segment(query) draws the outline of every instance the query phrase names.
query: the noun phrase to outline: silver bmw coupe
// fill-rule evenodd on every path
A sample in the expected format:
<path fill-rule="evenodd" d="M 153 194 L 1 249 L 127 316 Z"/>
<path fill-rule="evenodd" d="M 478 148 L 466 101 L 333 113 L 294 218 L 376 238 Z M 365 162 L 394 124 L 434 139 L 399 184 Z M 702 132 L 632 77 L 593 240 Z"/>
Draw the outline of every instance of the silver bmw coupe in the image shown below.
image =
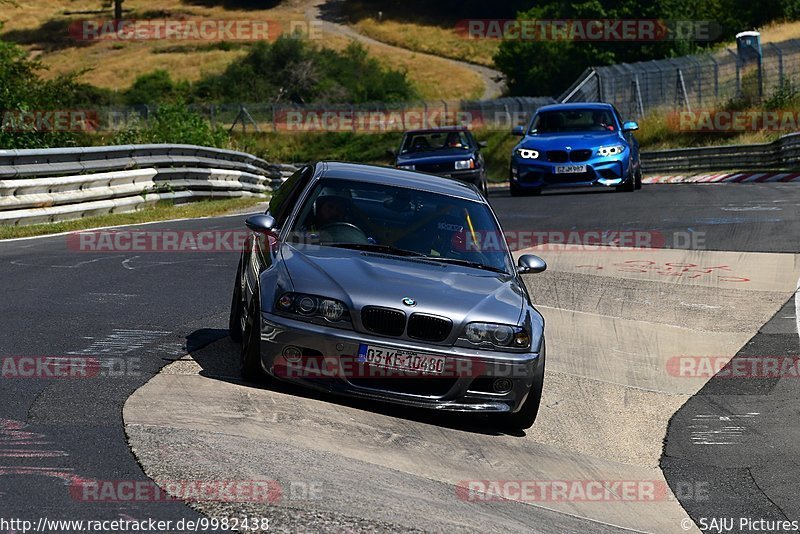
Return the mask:
<path fill-rule="evenodd" d="M 321 162 L 301 168 L 274 193 L 267 212 L 245 220 L 249 231 L 236 274 L 230 317 L 230 336 L 241 344 L 240 366 L 244 379 L 281 379 L 337 394 L 441 410 L 487 413 L 498 427 L 513 430 L 529 428 L 535 421 L 542 392 L 545 363 L 544 319 L 533 306 L 521 275 L 546 270 L 543 259 L 523 254 L 515 265 L 491 206 L 476 187 L 452 179 L 399 169 L 335 162 Z"/>

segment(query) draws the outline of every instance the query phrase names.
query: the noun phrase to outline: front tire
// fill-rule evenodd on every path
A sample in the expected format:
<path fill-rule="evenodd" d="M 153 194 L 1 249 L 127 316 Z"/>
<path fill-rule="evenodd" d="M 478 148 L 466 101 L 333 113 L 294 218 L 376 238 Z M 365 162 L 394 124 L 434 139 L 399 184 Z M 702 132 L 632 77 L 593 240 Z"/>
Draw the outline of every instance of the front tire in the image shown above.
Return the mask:
<path fill-rule="evenodd" d="M 639 191 L 642 187 L 642 177 L 641 168 L 639 167 L 640 168 L 636 171 L 635 178 L 635 189 Z"/>
<path fill-rule="evenodd" d="M 260 334 L 261 330 L 261 319 L 260 300 L 257 290 L 251 301 L 246 320 L 243 335 L 243 340 L 240 355 L 240 373 L 243 378 L 250 381 L 266 381 L 266 376 L 261 365 L 261 356 L 260 352 L 261 338 Z"/>
<path fill-rule="evenodd" d="M 545 365 L 545 348 L 543 339 L 542 344 L 541 358 L 529 392 L 527 397 L 520 409 L 514 413 L 500 415 L 500 429 L 508 431 L 515 432 L 528 429 L 533 425 L 537 417 L 541 400 L 543 388 Z"/>
<path fill-rule="evenodd" d="M 636 190 L 635 184 L 636 180 L 634 172 L 632 168 L 630 169 L 629 175 L 626 181 L 622 184 L 616 187 L 616 191 L 621 192 L 632 192 Z"/>

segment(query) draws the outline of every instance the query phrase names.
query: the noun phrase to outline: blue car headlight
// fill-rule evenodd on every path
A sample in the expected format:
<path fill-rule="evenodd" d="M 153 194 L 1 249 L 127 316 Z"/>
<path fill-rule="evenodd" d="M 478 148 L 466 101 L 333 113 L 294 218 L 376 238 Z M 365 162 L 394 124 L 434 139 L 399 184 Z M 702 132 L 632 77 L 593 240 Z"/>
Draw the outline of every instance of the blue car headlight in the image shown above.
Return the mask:
<path fill-rule="evenodd" d="M 455 170 L 459 170 L 474 169 L 475 167 L 475 162 L 472 158 L 468 160 L 455 161 Z"/>
<path fill-rule="evenodd" d="M 520 157 L 524 159 L 538 159 L 540 154 L 538 150 L 523 148 L 519 148 L 514 152 Z"/>
<path fill-rule="evenodd" d="M 598 155 L 604 157 L 608 156 L 612 156 L 620 154 L 625 150 L 625 146 L 620 144 L 619 145 L 603 146 L 598 148 Z"/>
<path fill-rule="evenodd" d="M 397 165 L 397 168 L 407 170 L 415 170 L 415 165 L 404 165 L 400 164 L 402 165 Z"/>

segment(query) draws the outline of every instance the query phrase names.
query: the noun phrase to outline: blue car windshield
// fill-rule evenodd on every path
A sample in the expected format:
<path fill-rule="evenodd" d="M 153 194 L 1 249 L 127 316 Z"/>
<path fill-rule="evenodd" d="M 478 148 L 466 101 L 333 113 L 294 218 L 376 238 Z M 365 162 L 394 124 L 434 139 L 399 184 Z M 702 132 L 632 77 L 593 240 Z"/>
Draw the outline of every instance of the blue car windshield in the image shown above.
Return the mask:
<path fill-rule="evenodd" d="M 301 208 L 290 230 L 288 241 L 303 246 L 332 246 L 382 252 L 406 256 L 423 256 L 433 260 L 508 273 L 513 272 L 506 242 L 489 207 L 483 203 L 436 193 L 389 185 L 329 178 L 320 180 Z"/>
<path fill-rule="evenodd" d="M 538 134 L 561 133 L 595 131 L 601 132 L 616 131 L 616 123 L 610 110 L 596 109 L 571 109 L 569 110 L 562 110 L 544 111 L 537 113 L 532 123 L 529 134 Z"/>
<path fill-rule="evenodd" d="M 431 132 L 409 133 L 404 137 L 400 152 L 401 154 L 405 154 L 413 152 L 426 152 L 444 150 L 460 150 L 471 151 L 473 148 L 468 135 L 463 131 L 440 131 L 438 132 Z"/>

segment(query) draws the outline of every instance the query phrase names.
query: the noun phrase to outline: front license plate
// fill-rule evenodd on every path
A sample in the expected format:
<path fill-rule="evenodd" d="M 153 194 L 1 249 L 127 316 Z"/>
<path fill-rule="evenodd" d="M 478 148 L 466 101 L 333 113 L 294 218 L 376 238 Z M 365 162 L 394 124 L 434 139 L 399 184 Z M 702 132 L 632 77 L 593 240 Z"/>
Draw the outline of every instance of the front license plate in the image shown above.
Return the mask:
<path fill-rule="evenodd" d="M 358 360 L 372 365 L 401 370 L 429 374 L 440 374 L 444 371 L 446 358 L 438 356 L 426 355 L 411 351 L 385 348 L 360 344 L 359 349 Z"/>
<path fill-rule="evenodd" d="M 555 167 L 555 174 L 579 173 L 585 173 L 587 170 L 587 165 L 568 165 L 566 166 L 559 166 Z"/>

